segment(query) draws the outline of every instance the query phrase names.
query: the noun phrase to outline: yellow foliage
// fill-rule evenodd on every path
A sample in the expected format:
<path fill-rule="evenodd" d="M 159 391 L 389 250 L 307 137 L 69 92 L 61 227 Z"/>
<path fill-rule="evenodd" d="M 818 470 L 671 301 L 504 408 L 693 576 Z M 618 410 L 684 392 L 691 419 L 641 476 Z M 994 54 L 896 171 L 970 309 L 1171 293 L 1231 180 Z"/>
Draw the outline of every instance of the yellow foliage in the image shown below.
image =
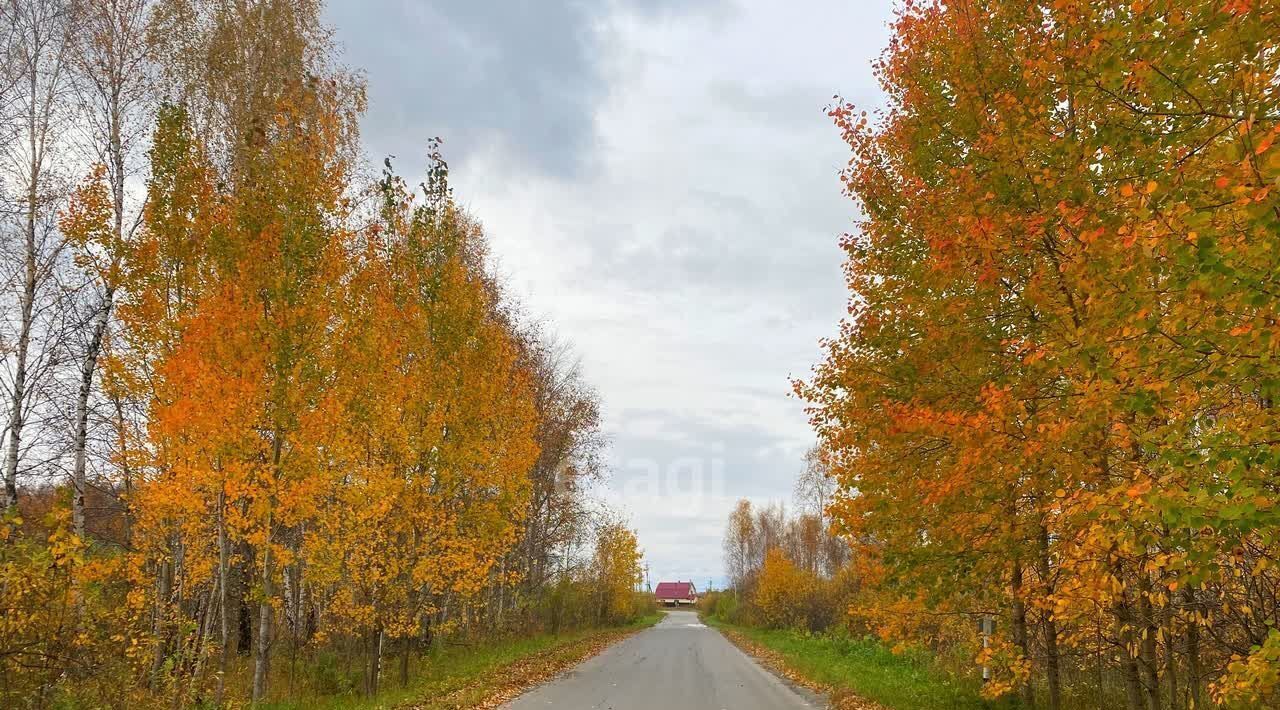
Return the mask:
<path fill-rule="evenodd" d="M 805 625 L 807 607 L 817 585 L 817 577 L 801 569 L 792 562 L 781 549 L 773 548 L 766 553 L 756 586 L 754 600 L 766 625 L 774 627 L 800 627 Z"/>
<path fill-rule="evenodd" d="M 1272 706 L 1280 699 L 1280 630 L 1272 628 L 1262 646 L 1255 646 L 1246 658 L 1235 657 L 1228 665 L 1226 674 L 1212 685 L 1212 692 L 1219 703 L 1248 703 Z"/>
<path fill-rule="evenodd" d="M 600 620 L 615 623 L 631 620 L 637 615 L 635 591 L 642 578 L 642 555 L 635 532 L 620 524 L 610 524 L 601 528 L 597 533 L 594 561 L 595 583 Z"/>

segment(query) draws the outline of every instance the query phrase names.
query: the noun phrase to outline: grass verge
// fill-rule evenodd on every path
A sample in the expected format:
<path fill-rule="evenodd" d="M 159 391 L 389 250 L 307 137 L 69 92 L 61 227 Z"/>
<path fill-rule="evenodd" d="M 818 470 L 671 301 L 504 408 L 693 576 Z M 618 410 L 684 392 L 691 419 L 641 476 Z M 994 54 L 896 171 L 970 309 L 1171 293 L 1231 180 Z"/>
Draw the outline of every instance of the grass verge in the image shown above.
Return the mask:
<path fill-rule="evenodd" d="M 980 686 L 954 678 L 937 667 L 925 656 L 910 654 L 894 654 L 877 640 L 825 635 L 813 635 L 791 630 L 775 630 L 736 626 L 708 617 L 706 622 L 718 629 L 734 643 L 775 671 L 793 681 L 829 696 L 833 707 L 849 710 L 948 710 L 1012 708 L 1016 705 L 1006 701 L 985 701 L 979 695 Z"/>
<path fill-rule="evenodd" d="M 662 618 L 662 613 L 655 613 L 623 627 L 578 631 L 557 635 L 546 634 L 473 646 L 448 647 L 431 652 L 422 659 L 419 670 L 406 686 L 397 686 L 393 680 L 385 683 L 383 690 L 375 699 L 353 694 L 293 698 L 263 706 L 272 710 L 391 710 L 460 710 L 464 708 L 493 708 L 588 658 L 625 637 L 653 625 Z"/>

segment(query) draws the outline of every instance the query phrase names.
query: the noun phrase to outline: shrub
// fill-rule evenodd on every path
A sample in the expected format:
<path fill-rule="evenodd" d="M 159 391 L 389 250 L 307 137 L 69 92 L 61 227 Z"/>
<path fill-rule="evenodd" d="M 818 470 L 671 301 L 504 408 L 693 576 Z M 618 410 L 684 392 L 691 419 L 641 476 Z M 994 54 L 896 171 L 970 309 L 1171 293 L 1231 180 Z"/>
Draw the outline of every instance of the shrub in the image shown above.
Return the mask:
<path fill-rule="evenodd" d="M 767 553 L 762 567 L 754 598 L 764 625 L 773 628 L 798 628 L 807 627 L 807 612 L 810 606 L 817 580 L 814 576 L 798 568 L 781 549 L 773 548 Z"/>
<path fill-rule="evenodd" d="M 739 624 L 744 623 L 744 611 L 745 607 L 739 604 L 739 593 L 736 589 L 704 593 L 698 600 L 698 610 L 700 614 L 725 622 Z"/>
<path fill-rule="evenodd" d="M 716 616 L 730 622 L 737 622 L 739 618 L 739 603 L 736 593 L 722 593 L 716 602 L 715 611 Z"/>

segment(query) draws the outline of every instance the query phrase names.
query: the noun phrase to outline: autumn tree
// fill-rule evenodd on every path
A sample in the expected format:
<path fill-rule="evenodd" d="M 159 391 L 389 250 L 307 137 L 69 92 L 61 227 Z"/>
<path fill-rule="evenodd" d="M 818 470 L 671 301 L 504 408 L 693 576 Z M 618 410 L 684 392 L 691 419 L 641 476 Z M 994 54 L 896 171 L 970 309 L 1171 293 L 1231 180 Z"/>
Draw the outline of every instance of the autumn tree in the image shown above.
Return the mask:
<path fill-rule="evenodd" d="M 498 563 L 516 543 L 530 495 L 529 471 L 537 457 L 533 393 L 513 333 L 502 317 L 496 288 L 485 271 L 483 234 L 450 200 L 443 181 L 424 194 L 414 195 L 388 170 L 378 190 L 379 212 L 363 236 L 339 331 L 344 348 L 334 351 L 336 414 L 321 445 L 331 472 L 329 497 L 344 502 L 321 511 L 314 531 L 304 542 L 304 555 L 315 560 L 317 583 L 334 589 L 325 604 L 333 631 L 359 632 L 369 653 L 366 692 L 376 693 L 384 638 L 400 642 L 403 680 L 409 652 L 447 605 L 467 604 L 486 588 Z"/>
<path fill-rule="evenodd" d="M 427 178 L 417 191 L 389 170 L 375 180 L 360 162 L 358 119 L 364 108 L 363 79 L 339 66 L 321 3 L 267 0 L 113 0 L 103 3 L 13 2 L 0 5 L 0 148 L 7 269 L 3 349 L 6 402 L 0 580 L 6 611 L 0 635 L 0 705 L 223 706 L 284 695 L 299 667 L 327 654 L 364 661 L 364 690 L 378 693 L 387 649 L 398 649 L 403 683 L 418 652 L 443 637 L 628 621 L 645 607 L 630 593 L 640 562 L 634 533 L 601 525 L 588 489 L 603 473 L 599 401 L 568 346 L 528 320 L 492 271 L 480 223 L 454 203 L 439 139 L 429 141 Z M 235 657 L 251 655 L 252 679 L 240 686 Z"/>
<path fill-rule="evenodd" d="M 62 228 L 73 245 L 75 258 L 87 281 L 83 336 L 77 344 L 79 364 L 71 445 L 73 501 L 73 524 L 79 536 L 85 536 L 85 498 L 87 489 L 92 400 L 97 393 L 99 369 L 121 281 L 126 239 L 131 239 L 140 223 L 140 210 L 129 202 L 125 182 L 138 171 L 139 148 L 151 126 L 148 108 L 155 99 L 149 83 L 153 68 L 147 34 L 148 0 L 120 0 L 116 2 L 78 4 L 71 10 L 73 27 L 67 52 L 69 83 L 79 109 L 84 135 L 79 139 L 94 167 L 88 182 L 80 188 Z M 117 431 L 123 425 L 122 414 L 116 420 Z"/>
<path fill-rule="evenodd" d="M 616 622 L 630 620 L 633 615 L 636 589 L 643 578 L 642 561 L 643 557 L 635 532 L 620 523 L 606 523 L 596 533 L 593 564 L 597 613 L 600 620 Z"/>
<path fill-rule="evenodd" d="M 805 453 L 804 466 L 797 478 L 794 487 L 794 495 L 797 508 L 805 513 L 794 523 L 797 529 L 791 533 L 792 538 L 798 536 L 810 549 L 806 551 L 813 572 L 821 571 L 828 576 L 835 575 L 849 562 L 849 544 L 840 536 L 833 533 L 832 522 L 827 509 L 836 502 L 837 483 L 831 472 L 830 454 L 816 444 Z"/>
<path fill-rule="evenodd" d="M 1202 706 L 1209 685 L 1220 698 L 1259 681 L 1244 658 L 1268 653 L 1258 614 L 1272 615 L 1271 590 L 1275 491 L 1265 462 L 1272 458 L 1271 356 L 1269 283 L 1274 257 L 1266 236 L 1277 218 L 1270 181 L 1277 122 L 1273 3 L 1112 3 L 1081 0 L 1037 5 L 1004 2 L 907 2 L 894 23 L 894 40 L 876 67 L 890 104 L 875 117 L 840 103 L 831 112 L 854 153 L 844 181 L 866 216 L 845 241 L 852 310 L 811 381 L 800 385 L 843 492 L 830 512 L 870 560 L 878 560 L 881 619 L 890 633 L 915 640 L 946 632 L 935 620 L 952 615 L 957 631 L 985 614 L 1006 617 L 999 633 L 1022 655 L 994 690 L 1020 688 L 1025 701 L 1061 706 L 1070 647 L 1076 663 L 1094 665 L 1108 693 L 1134 708 Z M 903 624 L 913 606 L 922 625 Z"/>
<path fill-rule="evenodd" d="M 799 628 L 816 632 L 842 622 L 855 579 L 848 563 L 849 541 L 819 515 L 805 511 L 790 515 L 779 502 L 756 507 L 743 498 L 730 511 L 722 541 L 725 566 L 733 594 L 733 603 L 722 608 L 716 603 L 707 611 L 726 615 L 732 621 L 782 628 Z"/>
<path fill-rule="evenodd" d="M 748 576 L 755 566 L 757 546 L 755 520 L 750 500 L 742 499 L 737 502 L 726 523 L 726 531 L 722 541 L 726 570 L 735 591 L 740 590 L 748 585 Z"/>
<path fill-rule="evenodd" d="M 604 470 L 602 454 L 606 441 L 602 432 L 599 396 L 588 384 L 569 344 L 540 329 L 524 333 L 521 339 L 524 364 L 531 376 L 537 410 L 539 458 L 530 471 L 533 486 L 519 546 L 511 565 L 521 576 L 521 594 L 535 598 L 572 554 L 571 546 L 581 543 L 589 533 L 591 514 L 586 497 L 588 487 L 602 477 Z"/>
<path fill-rule="evenodd" d="M 57 229 L 57 211 L 66 192 L 58 164 L 67 147 L 61 139 L 70 114 L 68 102 L 67 55 L 72 29 L 70 3 L 61 1 L 15 0 L 0 7 L 0 22 L 6 26 L 3 81 L 6 104 L 0 127 L 0 168 L 4 175 L 6 215 L 3 227 L 5 270 L 15 275 L 6 279 L 4 382 L 6 395 L 3 491 L 0 502 L 7 511 L 17 504 L 20 466 L 51 457 L 55 445 L 49 429 L 29 427 L 34 417 L 47 413 L 49 388 L 58 366 L 67 312 L 56 304 L 61 298 L 55 277 L 63 265 L 63 243 Z"/>

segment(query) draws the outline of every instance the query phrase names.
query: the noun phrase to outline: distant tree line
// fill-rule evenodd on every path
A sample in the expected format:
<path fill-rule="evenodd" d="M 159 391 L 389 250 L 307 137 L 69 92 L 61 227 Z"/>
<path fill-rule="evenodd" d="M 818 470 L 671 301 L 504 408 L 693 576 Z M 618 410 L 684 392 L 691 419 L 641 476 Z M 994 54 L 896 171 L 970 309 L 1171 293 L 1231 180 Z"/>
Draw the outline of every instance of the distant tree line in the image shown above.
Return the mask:
<path fill-rule="evenodd" d="M 704 596 L 702 608 L 732 622 L 822 631 L 845 622 L 841 607 L 852 591 L 849 573 L 850 546 L 833 531 L 826 509 L 835 491 L 835 482 L 830 477 L 821 450 L 816 447 L 807 453 L 805 466 L 795 485 L 796 511 L 790 515 L 780 501 L 757 506 L 745 499 L 739 500 L 728 516 L 723 543 L 723 557 L 730 587 L 722 592 Z"/>

